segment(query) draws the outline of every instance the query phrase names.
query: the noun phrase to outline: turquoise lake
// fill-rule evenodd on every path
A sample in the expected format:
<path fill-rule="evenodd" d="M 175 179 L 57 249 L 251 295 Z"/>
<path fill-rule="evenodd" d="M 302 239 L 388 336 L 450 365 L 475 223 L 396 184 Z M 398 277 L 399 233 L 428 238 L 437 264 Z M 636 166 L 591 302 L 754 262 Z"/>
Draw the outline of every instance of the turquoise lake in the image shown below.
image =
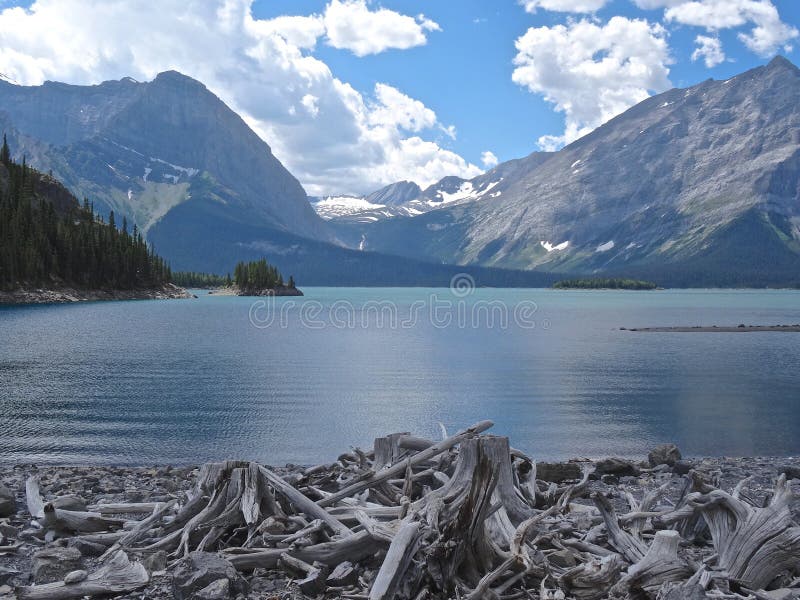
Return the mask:
<path fill-rule="evenodd" d="M 644 292 L 467 289 L 305 288 L 306 297 L 265 300 L 199 294 L 196 300 L 105 302 L 0 308 L 0 461 L 15 463 L 183 464 L 237 457 L 273 464 L 330 462 L 352 446 L 370 447 L 374 436 L 401 430 L 439 439 L 442 423 L 450 433 L 485 418 L 496 422 L 491 432 L 510 436 L 513 445 L 539 459 L 610 455 L 640 456 L 658 442 L 676 442 L 687 455 L 800 455 L 800 333 L 633 333 L 620 327 L 800 323 L 800 291 L 673 290 Z"/>

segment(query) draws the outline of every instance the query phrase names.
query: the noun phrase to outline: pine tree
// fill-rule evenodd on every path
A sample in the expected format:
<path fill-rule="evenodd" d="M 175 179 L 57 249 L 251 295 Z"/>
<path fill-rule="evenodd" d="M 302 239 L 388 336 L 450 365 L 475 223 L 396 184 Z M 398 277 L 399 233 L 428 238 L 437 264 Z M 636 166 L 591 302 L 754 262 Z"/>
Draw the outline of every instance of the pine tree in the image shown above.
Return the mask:
<path fill-rule="evenodd" d="M 8 146 L 6 134 L 4 133 L 3 137 L 3 141 L 2 148 L 0 148 L 0 161 L 4 166 L 8 167 L 11 161 L 10 151 Z"/>

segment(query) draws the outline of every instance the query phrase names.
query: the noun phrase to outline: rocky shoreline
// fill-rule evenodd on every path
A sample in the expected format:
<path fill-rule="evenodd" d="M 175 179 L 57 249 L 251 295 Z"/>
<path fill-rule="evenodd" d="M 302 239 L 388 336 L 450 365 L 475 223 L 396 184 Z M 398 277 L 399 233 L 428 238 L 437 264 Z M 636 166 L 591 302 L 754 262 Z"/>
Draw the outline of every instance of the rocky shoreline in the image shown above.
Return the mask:
<path fill-rule="evenodd" d="M 0 467 L 0 599 L 80 597 L 67 595 L 48 596 L 48 581 L 64 594 L 69 594 L 72 586 L 86 585 L 108 559 L 109 546 L 120 541 L 120 532 L 131 532 L 135 524 L 165 506 L 191 504 L 190 495 L 200 479 L 207 478 L 210 468 L 182 467 L 47 466 L 21 465 Z M 583 486 L 574 499 L 568 515 L 557 524 L 564 541 L 538 541 L 553 578 L 560 574 L 562 582 L 577 565 L 570 546 L 563 546 L 577 528 L 587 549 L 602 553 L 609 542 L 595 498 L 605 498 L 619 514 L 657 491 L 667 505 L 679 506 L 689 481 L 709 481 L 722 490 L 741 495 L 759 506 L 768 500 L 781 473 L 789 479 L 793 493 L 800 493 L 800 457 L 712 458 L 682 459 L 674 445 L 658 447 L 646 460 L 606 459 L 595 461 L 580 459 L 558 463 L 538 463 L 535 468 L 538 489 L 544 493 Z M 237 554 L 217 554 L 210 546 L 177 562 L 165 550 L 129 550 L 131 564 L 121 551 L 112 560 L 122 561 L 121 572 L 137 567 L 141 582 L 114 595 L 123 599 L 274 600 L 314 598 L 368 598 L 362 591 L 378 584 L 380 562 L 367 560 L 357 564 L 344 559 L 336 566 L 293 564 L 290 556 L 274 567 L 252 568 L 234 560 Z M 265 546 L 285 538 L 286 552 L 331 538 L 309 516 L 282 521 L 269 516 L 248 538 L 246 546 Z M 337 464 L 348 464 L 347 454 L 336 463 L 307 468 L 292 466 L 272 470 L 278 482 L 286 481 L 301 489 L 320 489 L 323 473 L 345 473 Z M 732 591 L 721 597 L 716 589 L 708 597 L 784 600 L 800 597 L 800 572 L 778 584 L 779 591 L 754 596 Z M 39 495 L 63 522 L 67 515 L 93 515 L 75 531 L 62 523 L 57 526 L 33 515 L 29 497 Z M 683 559 L 693 564 L 712 560 L 714 547 L 699 536 L 692 545 L 681 549 Z M 564 598 L 543 593 L 547 581 L 514 598 Z M 375 516 L 383 488 L 376 497 L 365 498 L 361 507 Z M 378 526 L 372 518 L 364 516 L 357 519 L 380 528 L 373 536 L 391 535 L 387 525 Z M 309 585 L 310 574 L 302 569 L 323 569 L 322 581 Z M 800 504 L 796 495 L 790 509 L 795 523 L 800 519 Z M 652 540 L 653 526 L 648 519 L 641 528 Z M 288 500 L 281 499 L 276 511 L 289 513 Z M 575 598 L 610 597 L 576 592 Z M 656 598 L 653 594 L 624 597 Z M 443 598 L 447 596 L 428 594 L 424 598 Z M 672 597 L 706 598 L 698 595 Z M 298 528 L 301 533 L 285 535 Z M 39 485 L 32 492 L 31 481 Z"/>
<path fill-rule="evenodd" d="M 800 332 L 800 324 L 784 325 L 741 325 L 735 326 L 678 326 L 666 327 L 620 328 L 624 331 L 666 333 L 672 332 L 679 333 L 743 333 L 766 332 L 778 332 L 795 333 Z"/>
<path fill-rule="evenodd" d="M 209 291 L 209 295 L 226 296 L 257 297 L 291 297 L 304 296 L 303 292 L 299 289 L 295 287 L 283 286 L 279 286 L 274 288 L 252 289 L 242 290 L 236 286 L 230 286 L 213 289 Z"/>
<path fill-rule="evenodd" d="M 167 284 L 157 288 L 148 288 L 128 290 L 89 290 L 66 287 L 52 288 L 27 288 L 10 291 L 0 291 L 0 304 L 35 304 L 64 303 L 92 301 L 133 300 L 160 299 L 184 299 L 194 297 L 188 291 L 173 284 Z"/>

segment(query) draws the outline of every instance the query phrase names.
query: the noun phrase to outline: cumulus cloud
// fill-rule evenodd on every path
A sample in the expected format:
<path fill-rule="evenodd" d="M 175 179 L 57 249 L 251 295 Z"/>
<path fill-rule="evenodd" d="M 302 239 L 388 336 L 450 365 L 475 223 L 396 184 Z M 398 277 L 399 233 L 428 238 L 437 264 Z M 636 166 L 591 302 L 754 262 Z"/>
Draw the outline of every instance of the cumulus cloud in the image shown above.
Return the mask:
<path fill-rule="evenodd" d="M 493 168 L 499 164 L 499 160 L 497 156 L 492 152 L 487 150 L 481 154 L 481 161 L 485 168 Z"/>
<path fill-rule="evenodd" d="M 441 30 L 438 24 L 421 14 L 415 18 L 386 9 L 370 10 L 365 0 L 331 0 L 324 13 L 324 23 L 327 34 L 328 44 L 336 48 L 347 49 L 359 56 L 379 53 L 391 48 L 405 49 L 426 44 L 426 32 Z"/>
<path fill-rule="evenodd" d="M 725 61 L 726 57 L 719 38 L 701 35 L 698 35 L 695 40 L 696 48 L 691 57 L 693 62 L 702 59 L 707 67 L 711 68 Z"/>
<path fill-rule="evenodd" d="M 517 54 L 514 60 L 513 81 L 542 96 L 565 115 L 565 132 L 561 135 L 540 137 L 539 144 L 542 149 L 553 150 L 580 137 L 655 92 L 670 88 L 668 66 L 671 62 L 666 32 L 661 25 L 617 16 L 602 25 L 590 20 L 571 21 L 564 25 L 531 28 L 516 41 Z"/>
<path fill-rule="evenodd" d="M 666 21 L 704 28 L 713 32 L 722 29 L 737 28 L 751 25 L 749 32 L 740 32 L 737 37 L 752 51 L 761 56 L 769 56 L 781 49 L 791 51 L 791 41 L 800 35 L 798 29 L 783 22 L 772 0 L 634 0 L 640 8 L 648 9 L 665 8 L 664 16 Z"/>
<path fill-rule="evenodd" d="M 522 4 L 527 12 L 534 13 L 540 8 L 550 11 L 562 12 L 583 13 L 595 12 L 605 6 L 608 0 L 520 0 L 520 4 Z"/>
<path fill-rule="evenodd" d="M 397 127 L 412 132 L 417 132 L 434 126 L 438 122 L 434 111 L 425 106 L 421 101 L 412 98 L 404 94 L 394 87 L 385 84 L 377 83 L 374 94 L 376 102 L 369 114 L 368 121 L 373 125 Z"/>
<path fill-rule="evenodd" d="M 410 179 L 424 186 L 446 175 L 475 176 L 482 170 L 457 154 L 423 138 L 427 131 L 438 133 L 443 127 L 435 113 L 421 102 L 386 84 L 378 84 L 365 95 L 340 79 L 312 51 L 324 34 L 356 52 L 377 51 L 380 45 L 351 37 L 347 43 L 325 24 L 328 14 L 255 20 L 251 11 L 251 0 L 160 0 L 156 16 L 149 0 L 37 0 L 28 8 L 11 8 L 0 11 L 0 70 L 22 84 L 35 85 L 49 79 L 81 84 L 92 84 L 125 76 L 147 81 L 163 70 L 175 69 L 203 82 L 235 110 L 270 144 L 276 156 L 297 176 L 311 194 L 367 192 L 397 180 Z M 396 20 L 383 9 L 371 12 L 399 27 L 412 21 L 419 32 L 436 28 L 420 16 Z M 364 2 L 333 0 L 327 9 L 361 11 Z M 400 36 L 381 42 L 385 48 L 421 42 L 419 37 Z"/>

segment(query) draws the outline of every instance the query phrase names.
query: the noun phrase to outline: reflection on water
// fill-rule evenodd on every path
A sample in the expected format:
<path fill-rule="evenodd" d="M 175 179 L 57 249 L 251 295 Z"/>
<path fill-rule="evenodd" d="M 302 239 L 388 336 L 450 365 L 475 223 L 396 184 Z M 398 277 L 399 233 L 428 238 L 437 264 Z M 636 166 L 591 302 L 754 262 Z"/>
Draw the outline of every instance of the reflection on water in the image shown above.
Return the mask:
<path fill-rule="evenodd" d="M 451 431 L 489 417 L 497 423 L 493 431 L 511 436 L 514 444 L 540 458 L 642 454 L 654 443 L 674 440 L 687 454 L 784 455 L 800 453 L 800 333 L 723 334 L 623 332 L 621 326 L 800 323 L 800 293 L 787 291 L 733 291 L 599 292 L 480 289 L 457 301 L 470 310 L 494 301 L 510 308 L 508 323 L 489 325 L 485 311 L 477 323 L 459 323 L 456 311 L 449 325 L 432 318 L 426 307 L 406 326 L 394 326 L 369 306 L 380 300 L 395 303 L 400 317 L 412 315 L 418 303 L 448 297 L 448 290 L 308 288 L 304 299 L 277 299 L 286 320 L 264 327 L 252 325 L 251 299 L 205 296 L 193 301 L 114 302 L 0 309 L 0 461 L 45 463 L 192 463 L 229 457 L 253 458 L 273 464 L 330 460 L 352 445 L 369 445 L 374 436 L 401 429 L 438 437 L 440 421 Z M 354 322 L 333 323 L 327 310 L 344 306 L 358 315 Z M 513 307 L 534 305 L 531 324 L 514 318 Z M 321 306 L 321 326 L 311 326 L 307 312 Z"/>

